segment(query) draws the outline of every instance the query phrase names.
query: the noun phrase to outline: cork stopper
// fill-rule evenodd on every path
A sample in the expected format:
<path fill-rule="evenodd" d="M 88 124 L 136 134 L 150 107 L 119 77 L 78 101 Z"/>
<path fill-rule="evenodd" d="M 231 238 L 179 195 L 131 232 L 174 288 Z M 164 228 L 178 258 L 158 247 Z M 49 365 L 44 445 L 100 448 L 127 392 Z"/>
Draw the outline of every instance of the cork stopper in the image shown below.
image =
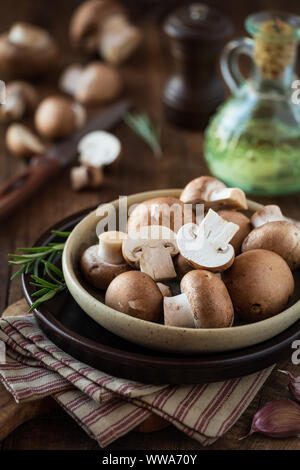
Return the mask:
<path fill-rule="evenodd" d="M 294 34 L 295 30 L 292 25 L 276 17 L 275 18 L 262 22 L 259 26 L 258 32 L 255 36 L 254 55 L 254 59 L 261 72 L 262 76 L 268 79 L 272 79 L 279 78 L 287 67 L 291 65 L 295 60 L 297 45 L 297 41 Z"/>

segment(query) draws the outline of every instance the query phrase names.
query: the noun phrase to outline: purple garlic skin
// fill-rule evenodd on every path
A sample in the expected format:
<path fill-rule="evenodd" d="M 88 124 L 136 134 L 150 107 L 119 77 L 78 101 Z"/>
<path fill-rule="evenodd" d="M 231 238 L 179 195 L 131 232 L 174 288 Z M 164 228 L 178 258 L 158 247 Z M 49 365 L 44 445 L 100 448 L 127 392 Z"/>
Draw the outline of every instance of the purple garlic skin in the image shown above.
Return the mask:
<path fill-rule="evenodd" d="M 289 382 L 289 389 L 292 394 L 299 403 L 300 401 L 300 376 L 296 377 L 288 371 L 282 370 L 279 371 L 287 375 L 288 375 L 290 381 Z"/>
<path fill-rule="evenodd" d="M 248 435 L 250 435 L 256 432 L 275 438 L 300 437 L 300 406 L 296 403 L 288 399 L 282 399 L 268 403 L 259 410 L 256 413 L 253 419 L 251 429 Z"/>

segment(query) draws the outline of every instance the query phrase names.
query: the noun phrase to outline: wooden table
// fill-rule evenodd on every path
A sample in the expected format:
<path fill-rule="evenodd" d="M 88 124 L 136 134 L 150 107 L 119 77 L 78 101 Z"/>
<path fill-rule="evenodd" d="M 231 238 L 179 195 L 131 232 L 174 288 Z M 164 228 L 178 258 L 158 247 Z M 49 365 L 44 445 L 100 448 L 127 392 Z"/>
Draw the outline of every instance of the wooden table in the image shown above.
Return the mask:
<path fill-rule="evenodd" d="M 115 132 L 121 140 L 124 148 L 123 158 L 118 168 L 106 175 L 104 187 L 97 191 L 72 192 L 69 183 L 69 170 L 64 171 L 56 180 L 0 227 L 0 311 L 22 296 L 20 281 L 9 282 L 11 271 L 7 263 L 7 253 L 11 253 L 21 246 L 30 246 L 45 229 L 58 220 L 82 209 L 121 195 L 153 189 L 183 187 L 191 178 L 208 173 L 202 155 L 203 135 L 198 132 L 187 132 L 173 128 L 164 121 L 161 103 L 162 88 L 166 75 L 166 62 L 158 29 L 153 24 L 145 23 L 145 43 L 143 49 L 121 69 L 128 92 L 137 108 L 148 112 L 162 127 L 163 158 L 159 161 L 155 159 L 147 147 L 122 123 Z M 96 449 L 97 445 L 63 411 L 58 411 L 33 420 L 21 426 L 0 444 L 0 449 Z M 241 441 L 237 440 L 248 432 L 253 415 L 258 406 L 267 401 L 290 396 L 285 386 L 287 381 L 283 374 L 274 372 L 266 385 L 233 429 L 208 449 L 300 449 L 300 439 L 274 440 L 256 435 Z M 9 0 L 9 10 L 6 2 L 2 2 L 0 8 L 0 27 L 3 32 L 16 18 L 16 10 L 18 18 L 38 23 L 47 27 L 55 34 L 62 45 L 63 55 L 70 62 L 72 55 L 66 37 L 66 26 L 72 7 L 70 1 L 35 2 L 31 0 L 23 1 Z M 147 435 L 131 433 L 111 445 L 108 449 L 171 449 L 176 450 L 204 448 L 174 428 Z M 5 149 L 3 141 L 5 129 L 1 126 L 0 178 L 2 182 L 20 170 L 25 164 L 10 156 Z M 280 204 L 285 214 L 291 217 L 300 218 L 300 194 L 271 201 Z M 251 11 L 276 7 L 297 12 L 297 0 L 289 1 L 289 8 L 284 1 L 265 1 L 251 1 Z M 249 12 L 244 2 L 227 2 L 226 10 L 234 16 L 235 23 L 240 31 L 243 19 Z M 281 362 L 278 366 L 297 374 L 297 368 L 289 360 Z M 47 83 L 39 85 L 44 91 L 50 87 Z M 259 202 L 268 203 L 270 199 L 258 198 Z M 221 9 L 223 3 L 214 1 Z"/>

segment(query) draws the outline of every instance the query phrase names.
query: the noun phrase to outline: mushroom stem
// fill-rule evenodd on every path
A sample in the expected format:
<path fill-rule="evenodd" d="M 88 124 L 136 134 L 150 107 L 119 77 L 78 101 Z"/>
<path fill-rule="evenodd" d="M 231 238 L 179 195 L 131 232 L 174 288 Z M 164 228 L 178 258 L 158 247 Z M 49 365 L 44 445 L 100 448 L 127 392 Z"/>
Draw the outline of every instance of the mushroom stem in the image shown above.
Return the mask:
<path fill-rule="evenodd" d="M 142 254 L 140 260 L 140 268 L 141 272 L 147 273 L 156 281 L 158 281 L 175 278 L 176 274 L 171 255 L 169 251 L 162 246 L 151 246 L 151 242 L 149 245 L 144 245 L 142 249 Z"/>
<path fill-rule="evenodd" d="M 164 324 L 170 326 L 174 326 L 186 328 L 195 328 L 194 320 L 194 316 L 187 298 L 186 294 L 183 293 L 173 297 L 164 297 Z"/>
<path fill-rule="evenodd" d="M 222 205 L 223 202 L 226 206 L 228 202 L 230 206 L 235 207 L 239 209 L 247 209 L 247 203 L 246 198 L 244 193 L 241 189 L 237 188 L 220 188 L 213 190 L 209 197 L 207 206 L 213 207 Z"/>
<path fill-rule="evenodd" d="M 270 222 L 281 221 L 285 220 L 280 208 L 276 205 L 266 205 L 261 209 L 253 214 L 251 218 L 251 222 L 254 228 L 257 228 L 265 224 Z"/>
<path fill-rule="evenodd" d="M 122 247 L 123 241 L 126 237 L 126 234 L 122 232 L 112 231 L 102 233 L 99 237 L 99 242 L 98 255 L 105 263 L 114 264 L 118 265 L 124 263 L 124 259 L 122 255 Z"/>

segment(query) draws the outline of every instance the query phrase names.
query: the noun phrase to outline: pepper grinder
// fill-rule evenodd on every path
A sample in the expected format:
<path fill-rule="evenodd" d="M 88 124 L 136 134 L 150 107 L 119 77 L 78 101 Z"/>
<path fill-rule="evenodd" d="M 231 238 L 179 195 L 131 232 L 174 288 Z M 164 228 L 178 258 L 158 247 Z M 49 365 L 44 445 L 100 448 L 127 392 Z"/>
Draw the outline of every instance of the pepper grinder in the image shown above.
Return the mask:
<path fill-rule="evenodd" d="M 213 114 L 216 108 L 225 99 L 225 89 L 223 83 L 218 75 L 216 61 L 226 41 L 233 32 L 233 26 L 230 20 L 218 11 L 202 3 L 194 3 L 178 8 L 166 18 L 163 27 L 169 43 L 173 66 L 171 74 L 165 86 L 163 98 L 167 119 L 174 124 L 188 129 L 202 129 L 207 125 L 209 117 Z"/>

